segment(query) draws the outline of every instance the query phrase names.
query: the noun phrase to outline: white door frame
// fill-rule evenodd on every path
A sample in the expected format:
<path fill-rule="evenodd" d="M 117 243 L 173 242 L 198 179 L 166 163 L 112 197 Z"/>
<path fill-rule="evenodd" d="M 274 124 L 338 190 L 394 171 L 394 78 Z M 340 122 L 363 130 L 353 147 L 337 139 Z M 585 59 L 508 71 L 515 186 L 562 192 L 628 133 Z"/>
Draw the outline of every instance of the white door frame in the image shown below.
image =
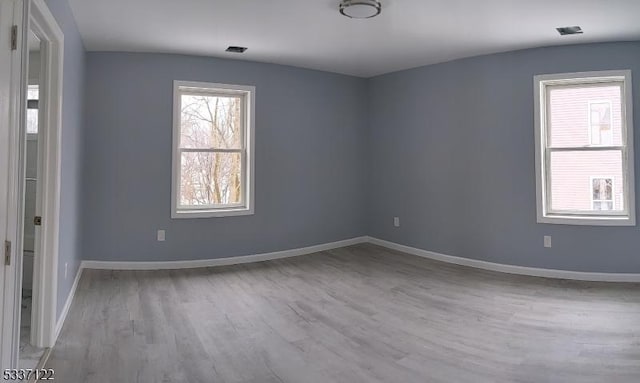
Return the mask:
<path fill-rule="evenodd" d="M 42 216 L 42 226 L 36 227 L 33 286 L 32 333 L 31 340 L 34 345 L 40 347 L 53 347 L 57 337 L 57 287 L 58 265 L 61 162 L 60 154 L 61 144 L 64 38 L 63 33 L 43 0 L 32 0 L 29 19 L 30 29 L 41 40 L 41 72 L 39 94 L 39 127 L 42 131 L 39 137 L 38 177 L 38 198 L 36 215 Z M 22 69 L 27 71 L 28 67 Z"/>
<path fill-rule="evenodd" d="M 22 253 L 22 222 L 23 218 L 24 156 L 25 144 L 21 140 L 25 135 L 25 124 L 26 94 L 24 65 L 26 60 L 26 45 L 24 41 L 29 3 L 22 0 L 3 0 L 1 5 L 0 22 L 2 40 L 0 45 L 1 54 L 6 58 L 0 63 L 0 102 L 2 106 L 0 113 L 0 181 L 4 184 L 0 189 L 0 221 L 0 237 L 2 244 L 2 279 L 0 289 L 2 303 L 0 315 L 1 320 L 0 333 L 0 363 L 3 369 L 17 367 L 19 344 L 21 265 L 22 257 L 17 255 Z M 12 47 L 11 31 L 12 27 L 16 28 L 15 38 L 16 44 Z M 11 244 L 9 252 L 5 248 L 5 241 Z M 5 256 L 9 257 L 9 265 L 5 261 Z"/>

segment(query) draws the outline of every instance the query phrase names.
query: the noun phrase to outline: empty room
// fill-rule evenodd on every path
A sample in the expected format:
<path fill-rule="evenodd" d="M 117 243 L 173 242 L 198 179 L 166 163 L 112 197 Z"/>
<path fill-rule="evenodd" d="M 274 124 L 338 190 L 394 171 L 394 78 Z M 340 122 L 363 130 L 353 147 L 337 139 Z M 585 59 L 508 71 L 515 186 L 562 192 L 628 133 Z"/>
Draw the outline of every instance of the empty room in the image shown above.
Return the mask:
<path fill-rule="evenodd" d="M 637 226 L 636 149 L 640 141 L 640 0 L 304 0 L 0 0 L 0 252 L 0 371 L 3 381 L 86 383 L 511 383 L 640 383 L 640 232 Z"/>

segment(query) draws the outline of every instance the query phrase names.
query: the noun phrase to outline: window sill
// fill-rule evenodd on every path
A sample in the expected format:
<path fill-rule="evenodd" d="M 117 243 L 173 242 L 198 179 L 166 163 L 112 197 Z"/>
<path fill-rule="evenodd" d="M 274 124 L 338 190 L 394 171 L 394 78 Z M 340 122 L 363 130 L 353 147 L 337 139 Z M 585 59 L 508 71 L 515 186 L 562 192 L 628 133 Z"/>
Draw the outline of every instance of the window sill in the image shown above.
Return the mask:
<path fill-rule="evenodd" d="M 173 219 L 186 219 L 209 218 L 214 218 L 235 216 L 254 215 L 254 209 L 252 208 L 241 207 L 243 208 L 216 209 L 200 210 L 173 210 L 171 217 Z"/>
<path fill-rule="evenodd" d="M 560 215 L 546 215 L 541 217 L 539 216 L 537 220 L 538 223 L 551 224 L 571 225 L 594 226 L 636 226 L 636 222 L 635 217 L 625 216 L 616 217 L 608 216 L 603 217 L 593 216 L 582 216 Z"/>

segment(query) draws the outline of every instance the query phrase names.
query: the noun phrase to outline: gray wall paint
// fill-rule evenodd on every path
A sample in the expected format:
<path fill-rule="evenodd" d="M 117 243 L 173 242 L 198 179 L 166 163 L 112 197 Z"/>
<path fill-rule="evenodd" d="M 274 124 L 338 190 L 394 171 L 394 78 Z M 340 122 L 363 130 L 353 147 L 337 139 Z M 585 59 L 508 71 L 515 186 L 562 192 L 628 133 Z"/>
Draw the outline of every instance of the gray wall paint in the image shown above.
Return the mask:
<path fill-rule="evenodd" d="M 87 53 L 87 118 L 85 168 L 86 191 L 84 201 L 85 259 L 115 261 L 154 261 L 208 259 L 283 250 L 351 238 L 364 234 L 364 200 L 361 195 L 365 187 L 365 135 L 366 80 L 346 76 L 282 66 L 220 59 L 172 55 L 116 53 Z M 200 81 L 256 85 L 256 189 L 255 216 L 170 220 L 172 106 L 172 85 L 174 80 Z M 156 242 L 156 229 L 166 229 L 167 242 Z"/>
<path fill-rule="evenodd" d="M 47 5 L 64 33 L 64 54 L 62 132 L 60 230 L 57 307 L 59 316 L 69 294 L 82 257 L 81 250 L 81 222 L 82 182 L 83 133 L 85 74 L 85 51 L 71 10 L 66 0 L 46 0 Z M 65 280 L 64 269 L 68 262 L 68 276 Z"/>
<path fill-rule="evenodd" d="M 368 234 L 383 239 L 436 252 L 505 264 L 582 271 L 615 272 L 640 272 L 640 233 L 637 227 L 592 227 L 537 224 L 535 202 L 533 99 L 533 76 L 537 74 L 600 70 L 633 69 L 633 79 L 636 149 L 640 140 L 640 42 L 557 47 L 520 51 L 473 58 L 399 72 L 369 79 L 370 126 Z M 553 249 L 543 249 L 543 235 L 553 235 Z M 401 228 L 393 228 L 393 216 L 401 216 Z M 640 169 L 640 152 L 636 157 L 636 169 Z"/>
<path fill-rule="evenodd" d="M 618 272 L 640 272 L 640 259 L 633 250 L 640 246 L 638 228 L 585 227 L 536 224 L 532 84 L 534 74 L 617 69 L 640 69 L 640 43 L 611 43 L 536 49 L 472 58 L 385 75 L 367 80 L 283 66 L 173 55 L 113 53 L 89 53 L 87 63 L 87 130 L 85 139 L 84 249 L 85 259 L 114 261 L 177 260 L 217 258 L 281 250 L 348 238 L 364 234 L 441 253 L 506 264 L 581 271 Z M 171 87 L 174 79 L 257 85 L 256 210 L 255 216 L 211 219 L 170 220 Z M 156 229 L 167 229 L 167 242 L 155 241 Z M 543 249 L 542 236 L 553 235 L 553 249 Z M 392 227 L 392 216 L 401 216 L 402 227 Z M 634 93 L 638 93 L 640 74 L 634 79 Z"/>

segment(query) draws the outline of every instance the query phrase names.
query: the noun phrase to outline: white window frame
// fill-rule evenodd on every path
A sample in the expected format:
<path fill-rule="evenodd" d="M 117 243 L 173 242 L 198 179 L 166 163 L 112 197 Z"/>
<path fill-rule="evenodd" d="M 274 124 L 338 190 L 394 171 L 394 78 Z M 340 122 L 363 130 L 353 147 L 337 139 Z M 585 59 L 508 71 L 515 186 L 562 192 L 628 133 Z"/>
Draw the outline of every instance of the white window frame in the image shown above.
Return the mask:
<path fill-rule="evenodd" d="M 615 177 L 611 176 L 590 176 L 589 190 L 590 194 L 591 205 L 592 209 L 595 202 L 612 202 L 612 208 L 615 208 L 616 197 L 615 192 L 616 191 L 615 186 Z M 607 179 L 611 180 L 611 192 L 612 200 L 595 200 L 593 197 L 593 181 L 597 179 Z"/>
<path fill-rule="evenodd" d="M 632 78 L 630 69 L 611 71 L 585 72 L 534 76 L 534 89 L 535 157 L 537 216 L 537 223 L 576 225 L 607 226 L 636 226 L 633 130 Z M 547 127 L 548 123 L 547 109 L 550 107 L 547 92 L 549 86 L 602 84 L 603 83 L 616 82 L 621 83 L 622 101 L 622 146 L 585 145 L 585 147 L 566 149 L 552 149 L 548 147 Z M 612 212 L 551 211 L 550 206 L 551 186 L 548 178 L 550 174 L 550 152 L 563 150 L 597 151 L 608 150 L 621 150 L 622 156 L 624 185 L 623 196 L 623 204 L 624 210 L 620 212 Z"/>
<path fill-rule="evenodd" d="M 181 81 L 174 81 L 173 130 L 172 171 L 171 214 L 172 219 L 189 218 L 205 218 L 250 215 L 254 214 L 254 179 L 255 159 L 254 155 L 255 117 L 255 86 L 199 82 Z M 205 93 L 214 96 L 232 95 L 236 96 L 241 95 L 243 99 L 243 130 L 242 167 L 243 181 L 241 185 L 243 198 L 241 204 L 198 207 L 179 207 L 179 195 L 181 176 L 181 153 L 186 150 L 180 148 L 181 124 L 181 95 L 185 94 Z M 214 152 L 226 151 L 219 149 L 193 150 L 197 152 L 209 151 Z"/>
<path fill-rule="evenodd" d="M 597 104 L 608 104 L 610 109 L 609 124 L 610 128 L 612 131 L 612 138 L 613 136 L 613 103 L 609 100 L 589 100 L 588 103 L 588 118 L 589 144 L 592 146 L 607 146 L 602 144 L 593 144 L 593 133 L 592 110 L 592 105 Z"/>

